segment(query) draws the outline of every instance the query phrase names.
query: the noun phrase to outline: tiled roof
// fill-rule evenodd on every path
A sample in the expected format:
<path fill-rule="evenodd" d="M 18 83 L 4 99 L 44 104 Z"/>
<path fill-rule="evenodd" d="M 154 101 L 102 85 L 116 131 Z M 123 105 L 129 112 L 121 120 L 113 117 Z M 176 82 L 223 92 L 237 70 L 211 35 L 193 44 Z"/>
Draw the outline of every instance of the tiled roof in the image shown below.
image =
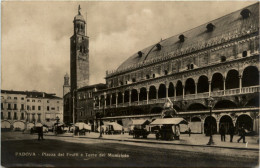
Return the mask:
<path fill-rule="evenodd" d="M 248 18 L 243 19 L 240 13 L 243 9 L 234 12 L 214 20 L 177 35 L 171 37 L 166 39 L 159 42 L 161 46 L 161 50 L 158 50 L 156 46 L 157 43 L 140 51 L 143 53 L 141 57 L 138 55 L 138 51 L 124 62 L 118 67 L 117 71 L 121 71 L 128 67 L 147 62 L 147 61 L 159 58 L 163 58 L 166 54 L 163 53 L 168 53 L 173 51 L 177 51 L 198 45 L 203 42 L 206 42 L 215 38 L 218 40 L 222 38 L 224 34 L 231 34 L 252 28 L 259 28 L 259 2 L 244 8 L 250 10 L 251 14 Z M 213 31 L 208 32 L 206 27 L 210 22 L 215 26 Z M 183 34 L 185 37 L 185 42 L 180 42 L 179 36 Z"/>
<path fill-rule="evenodd" d="M 62 99 L 59 97 L 55 96 L 55 94 L 42 92 L 34 91 L 22 91 L 6 90 L 1 90 L 1 94 L 15 94 L 26 95 L 26 97 L 31 98 L 40 98 L 55 99 Z"/>
<path fill-rule="evenodd" d="M 77 91 L 83 91 L 92 89 L 96 88 L 98 90 L 106 89 L 107 88 L 106 84 L 100 83 L 98 84 L 90 85 L 79 88 Z"/>

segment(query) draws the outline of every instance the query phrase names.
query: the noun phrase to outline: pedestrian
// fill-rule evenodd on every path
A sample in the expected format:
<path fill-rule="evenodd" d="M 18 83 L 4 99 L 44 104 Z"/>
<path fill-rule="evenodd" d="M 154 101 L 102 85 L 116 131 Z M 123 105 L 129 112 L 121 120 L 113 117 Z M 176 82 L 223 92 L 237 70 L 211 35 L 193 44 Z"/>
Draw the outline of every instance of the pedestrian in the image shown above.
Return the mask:
<path fill-rule="evenodd" d="M 191 135 L 191 130 L 189 126 L 188 130 L 189 138 Z"/>
<path fill-rule="evenodd" d="M 230 136 L 230 142 L 233 142 L 233 138 L 234 132 L 235 130 L 233 125 L 231 125 L 228 132 L 229 132 Z"/>
<path fill-rule="evenodd" d="M 236 141 L 239 143 L 241 139 L 243 139 L 243 143 L 247 143 L 245 141 L 245 135 L 246 131 L 243 125 L 240 130 L 240 138 Z"/>
<path fill-rule="evenodd" d="M 43 127 L 41 126 L 42 127 L 37 127 L 38 131 L 38 140 L 44 140 L 43 137 Z"/>
<path fill-rule="evenodd" d="M 219 133 L 220 131 L 221 137 L 221 141 L 225 141 L 225 130 L 226 132 L 224 125 L 222 123 Z"/>

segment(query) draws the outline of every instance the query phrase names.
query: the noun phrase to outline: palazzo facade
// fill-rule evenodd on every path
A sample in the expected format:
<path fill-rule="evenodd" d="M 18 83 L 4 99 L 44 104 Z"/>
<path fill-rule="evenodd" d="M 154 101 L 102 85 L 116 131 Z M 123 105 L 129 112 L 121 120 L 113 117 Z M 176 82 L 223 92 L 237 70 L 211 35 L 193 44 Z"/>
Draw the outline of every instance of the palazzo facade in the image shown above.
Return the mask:
<path fill-rule="evenodd" d="M 257 3 L 219 18 L 177 35 L 168 38 L 137 52 L 128 59 L 114 71 L 106 73 L 106 78 L 107 89 L 97 91 L 93 93 L 95 100 L 93 105 L 95 113 L 102 113 L 104 116 L 103 120 L 110 121 L 116 121 L 126 127 L 128 126 L 132 119 L 141 118 L 152 120 L 156 118 L 160 118 L 165 103 L 170 99 L 179 116 L 183 117 L 189 121 L 192 132 L 200 133 L 204 133 L 208 127 L 211 119 L 209 115 L 208 101 L 209 97 L 214 98 L 212 119 L 214 123 L 214 133 L 218 132 L 221 124 L 225 126 L 227 131 L 231 124 L 237 128 L 245 125 L 246 129 L 259 133 L 259 26 L 259 4 Z"/>

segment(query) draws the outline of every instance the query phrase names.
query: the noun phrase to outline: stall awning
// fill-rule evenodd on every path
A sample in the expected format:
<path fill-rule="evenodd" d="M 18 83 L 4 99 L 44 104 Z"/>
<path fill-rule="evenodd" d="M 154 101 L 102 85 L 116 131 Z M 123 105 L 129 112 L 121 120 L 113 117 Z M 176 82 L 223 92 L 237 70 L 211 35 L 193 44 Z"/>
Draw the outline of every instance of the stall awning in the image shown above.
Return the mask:
<path fill-rule="evenodd" d="M 140 119 L 138 120 L 132 120 L 133 124 L 132 122 L 132 125 L 140 125 L 149 124 L 149 121 L 144 119 Z"/>
<path fill-rule="evenodd" d="M 184 124 L 188 124 L 188 123 L 185 119 L 181 118 L 164 118 L 160 119 L 157 119 L 153 121 L 150 125 L 171 125 Z"/>
<path fill-rule="evenodd" d="M 122 126 L 119 124 L 115 122 L 104 122 L 104 125 L 112 125 L 114 130 L 117 130 L 115 131 L 119 130 L 118 131 L 121 130 L 122 130 Z"/>

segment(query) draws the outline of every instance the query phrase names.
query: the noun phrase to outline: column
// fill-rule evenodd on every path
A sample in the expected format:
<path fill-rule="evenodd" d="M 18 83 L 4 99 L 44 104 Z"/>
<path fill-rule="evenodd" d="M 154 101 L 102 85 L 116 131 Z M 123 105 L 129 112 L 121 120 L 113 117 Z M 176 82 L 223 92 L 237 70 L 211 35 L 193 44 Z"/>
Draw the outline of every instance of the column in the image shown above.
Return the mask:
<path fill-rule="evenodd" d="M 158 100 L 158 93 L 159 89 L 157 92 L 157 87 L 156 90 L 156 100 Z"/>
<path fill-rule="evenodd" d="M 174 100 L 176 100 L 176 87 L 174 87 Z"/>
<path fill-rule="evenodd" d="M 197 95 L 197 89 L 198 83 L 196 81 L 195 86 L 195 95 Z"/>
<path fill-rule="evenodd" d="M 129 106 L 131 106 L 131 90 L 129 90 Z"/>
<path fill-rule="evenodd" d="M 149 90 L 147 90 L 147 104 L 149 104 Z"/>
<path fill-rule="evenodd" d="M 118 93 L 116 93 L 116 108 L 118 104 Z"/>
<path fill-rule="evenodd" d="M 219 133 L 219 121 L 217 121 L 217 133 Z"/>
<path fill-rule="evenodd" d="M 242 93 L 242 75 L 239 75 L 239 93 Z"/>
<path fill-rule="evenodd" d="M 201 133 L 204 134 L 204 120 L 201 120 Z"/>
<path fill-rule="evenodd" d="M 223 78 L 223 84 L 224 96 L 225 94 L 226 87 L 225 82 L 226 78 L 224 76 Z"/>
<path fill-rule="evenodd" d="M 211 81 L 208 81 L 209 85 L 209 98 L 211 95 Z"/>
<path fill-rule="evenodd" d="M 110 107 L 112 104 L 112 94 L 111 92 L 110 99 Z"/>
<path fill-rule="evenodd" d="M 124 91 L 122 94 L 122 102 L 124 106 Z"/>

